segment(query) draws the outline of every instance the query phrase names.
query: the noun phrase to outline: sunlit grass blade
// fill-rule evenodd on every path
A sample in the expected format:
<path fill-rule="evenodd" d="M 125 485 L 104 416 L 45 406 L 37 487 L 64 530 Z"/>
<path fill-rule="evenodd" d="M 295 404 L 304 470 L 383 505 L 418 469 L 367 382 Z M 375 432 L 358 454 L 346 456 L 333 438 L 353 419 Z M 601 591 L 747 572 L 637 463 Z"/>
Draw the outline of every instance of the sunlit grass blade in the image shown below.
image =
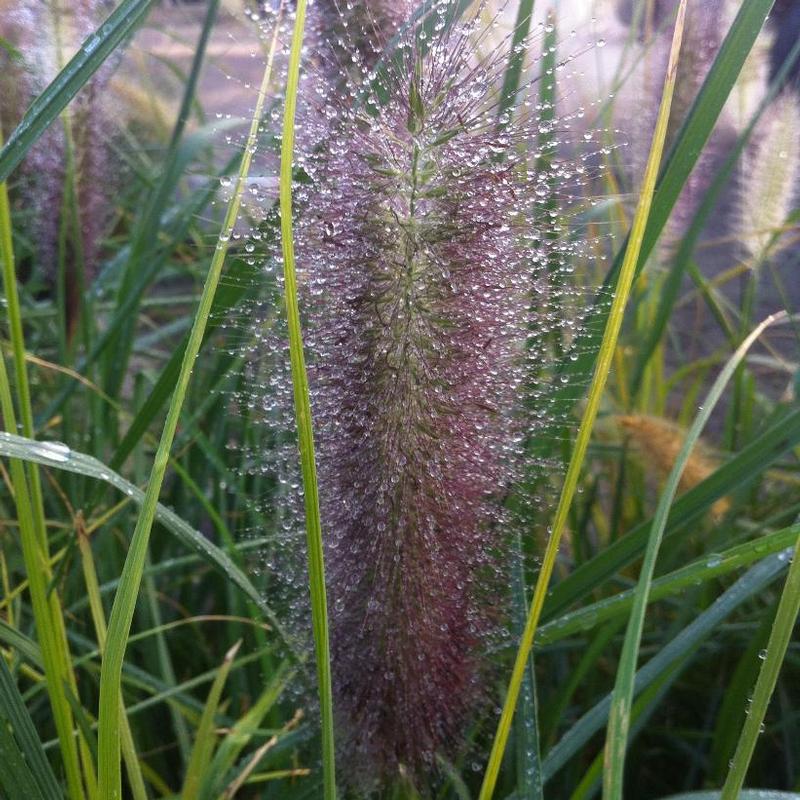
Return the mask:
<path fill-rule="evenodd" d="M 775 0 L 751 0 L 743 3 L 701 88 L 666 160 L 657 185 L 636 264 L 636 275 L 643 269 L 719 117 L 723 107 L 750 51 L 773 5 Z M 558 366 L 563 380 L 554 392 L 554 411 L 558 414 L 568 411 L 574 403 L 577 381 L 590 372 L 598 351 L 599 343 L 608 316 L 607 297 L 618 281 L 623 259 L 629 250 L 626 246 L 620 252 L 597 295 L 583 332 L 578 338 L 570 354 Z"/>
<path fill-rule="evenodd" d="M 536 584 L 529 614 L 520 644 L 481 790 L 479 800 L 489 800 L 493 795 L 523 678 L 543 605 L 576 488 L 616 346 L 633 280 L 651 205 L 666 135 L 687 0 L 681 0 L 660 109 L 637 208 L 603 339 L 597 357 L 586 406 L 583 414 Z"/>
<path fill-rule="evenodd" d="M 101 671 L 98 744 L 99 788 L 102 797 L 121 798 L 121 782 L 119 740 L 119 707 L 118 700 L 124 655 L 142 576 L 150 533 L 156 516 L 159 495 L 167 468 L 172 445 L 197 354 L 200 349 L 227 252 L 232 231 L 236 222 L 252 155 L 255 150 L 265 97 L 268 90 L 275 47 L 275 38 L 264 72 L 256 102 L 251 126 L 233 193 L 228 206 L 184 354 L 139 516 L 133 534 L 109 621 L 108 638 Z"/>
<path fill-rule="evenodd" d="M 309 388 L 304 356 L 295 267 L 292 216 L 292 191 L 295 117 L 306 9 L 306 0 L 299 0 L 297 6 L 286 87 L 281 153 L 280 182 L 280 220 L 291 369 L 301 471 L 303 484 L 307 539 L 309 584 L 321 718 L 323 789 L 325 800 L 334 800 L 336 793 L 334 733 L 329 633 L 323 546 Z"/>
<path fill-rule="evenodd" d="M 657 558 L 670 510 L 678 489 L 679 482 L 691 454 L 706 424 L 734 374 L 750 348 L 758 339 L 767 327 L 787 317 L 782 313 L 768 318 L 754 329 L 727 362 L 709 392 L 685 438 L 662 492 L 649 534 L 643 562 L 634 595 L 629 621 L 617 671 L 607 734 L 603 775 L 603 795 L 606 800 L 620 800 L 623 792 L 624 770 L 633 697 L 633 686 L 644 624 L 644 620 Z"/>
<path fill-rule="evenodd" d="M 739 739 L 721 795 L 719 800 L 735 800 L 741 796 L 741 790 L 758 740 L 769 703 L 775 688 L 800 610 L 800 537 L 798 537 L 795 547 L 784 554 L 791 564 L 781 596 L 766 650 Z"/>
<path fill-rule="evenodd" d="M 696 652 L 701 643 L 716 632 L 720 624 L 746 601 L 755 596 L 776 579 L 786 569 L 787 563 L 784 554 L 776 554 L 766 558 L 749 570 L 676 636 L 662 647 L 650 661 L 637 671 L 634 686 L 635 695 L 649 686 L 676 661 Z M 546 782 L 593 737 L 606 723 L 611 705 L 610 692 L 581 717 L 546 755 L 543 760 L 543 777 Z"/>
<path fill-rule="evenodd" d="M 31 147 L 103 63 L 142 20 L 155 0 L 123 0 L 96 32 L 88 37 L 76 54 L 49 85 L 34 101 L 0 153 L 0 181 L 4 181 L 25 156 Z"/>

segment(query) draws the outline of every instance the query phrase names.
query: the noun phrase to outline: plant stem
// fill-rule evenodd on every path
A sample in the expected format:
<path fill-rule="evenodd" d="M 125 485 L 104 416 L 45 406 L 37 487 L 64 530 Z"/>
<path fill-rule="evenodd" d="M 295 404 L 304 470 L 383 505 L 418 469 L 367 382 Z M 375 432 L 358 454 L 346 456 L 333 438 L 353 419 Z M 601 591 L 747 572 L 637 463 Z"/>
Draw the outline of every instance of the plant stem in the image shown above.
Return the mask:
<path fill-rule="evenodd" d="M 785 556 L 792 561 L 780 600 L 764 658 L 737 746 L 721 795 L 719 800 L 735 800 L 739 797 L 762 727 L 763 722 L 792 634 L 800 609 L 800 536 L 793 549 L 785 551 Z"/>

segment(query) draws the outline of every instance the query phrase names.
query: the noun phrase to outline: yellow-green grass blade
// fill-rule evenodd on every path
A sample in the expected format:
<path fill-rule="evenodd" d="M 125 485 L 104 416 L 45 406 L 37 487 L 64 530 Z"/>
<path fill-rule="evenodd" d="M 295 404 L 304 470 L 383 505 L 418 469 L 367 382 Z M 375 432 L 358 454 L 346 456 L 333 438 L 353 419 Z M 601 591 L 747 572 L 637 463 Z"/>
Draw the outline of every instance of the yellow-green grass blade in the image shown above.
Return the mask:
<path fill-rule="evenodd" d="M 523 678 L 552 572 L 554 568 L 562 534 L 565 527 L 609 371 L 631 288 L 653 197 L 657 175 L 662 156 L 675 80 L 686 5 L 686 0 L 682 0 L 679 10 L 661 105 L 636 212 L 604 335 L 598 354 L 587 401 L 566 475 L 534 592 L 529 614 L 517 655 L 479 797 L 482 800 L 489 800 L 493 795 Z"/>
<path fill-rule="evenodd" d="M 86 592 L 99 649 L 101 654 L 105 645 L 107 630 L 106 620 L 90 542 L 85 530 L 78 528 L 75 533 L 80 554 Z M 147 800 L 147 794 L 139 761 L 136 752 L 132 731 L 124 709 L 124 698 L 120 692 L 121 734 L 121 750 L 126 767 L 133 800 Z"/>
<path fill-rule="evenodd" d="M 41 490 L 37 468 L 33 467 L 27 472 L 21 461 L 12 460 L 11 473 L 19 524 L 21 543 L 36 627 L 42 651 L 53 717 L 60 742 L 69 795 L 74 800 L 84 797 L 78 753 L 82 755 L 87 789 L 93 785 L 93 768 L 81 736 L 77 745 L 73 734 L 73 717 L 66 691 L 67 686 L 75 692 L 75 680 L 71 664 L 60 601 L 57 592 L 49 592 L 50 569 Z M 23 428 L 32 431 L 30 396 L 25 360 L 25 350 L 15 268 L 10 208 L 6 182 L 0 183 L 0 258 L 2 262 L 3 290 L 8 311 L 19 403 Z M 0 354 L 0 405 L 6 428 L 17 430 L 16 414 L 4 357 Z"/>
<path fill-rule="evenodd" d="M 323 788 L 325 800 L 335 800 L 336 790 L 332 687 L 328 618 L 323 547 L 309 388 L 304 355 L 296 277 L 292 220 L 292 190 L 295 117 L 306 9 L 306 0 L 298 0 L 294 27 L 286 86 L 280 169 L 280 220 L 285 286 L 285 294 L 293 391 L 301 471 L 303 483 L 307 541 L 309 585 L 321 717 Z"/>
<path fill-rule="evenodd" d="M 119 736 L 120 727 L 118 698 L 125 650 L 141 581 L 150 534 L 158 506 L 158 500 L 168 463 L 172 445 L 197 354 L 200 349 L 227 252 L 232 231 L 237 219 L 243 190 L 257 140 L 265 98 L 271 76 L 272 58 L 267 61 L 235 187 L 228 206 L 187 344 L 138 519 L 133 534 L 109 621 L 108 638 L 101 672 L 98 744 L 99 788 L 103 800 L 119 800 L 121 796 L 121 782 Z"/>

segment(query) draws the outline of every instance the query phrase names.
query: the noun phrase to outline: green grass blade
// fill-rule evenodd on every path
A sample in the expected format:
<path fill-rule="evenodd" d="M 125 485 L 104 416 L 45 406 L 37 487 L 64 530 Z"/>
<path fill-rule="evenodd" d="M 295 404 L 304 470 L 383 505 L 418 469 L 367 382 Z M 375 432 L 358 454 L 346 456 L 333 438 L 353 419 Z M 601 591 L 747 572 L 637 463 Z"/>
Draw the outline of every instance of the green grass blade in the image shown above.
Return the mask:
<path fill-rule="evenodd" d="M 785 555 L 781 553 L 769 556 L 749 570 L 665 646 L 646 664 L 637 673 L 634 688 L 635 695 L 644 690 L 675 662 L 691 653 L 707 638 L 713 635 L 720 625 L 735 609 L 760 592 L 777 578 L 787 567 Z M 606 723 L 611 705 L 610 693 L 579 719 L 543 759 L 543 777 L 546 782 L 595 735 Z"/>
<path fill-rule="evenodd" d="M 689 229 L 681 241 L 674 259 L 674 263 L 660 292 L 660 298 L 655 318 L 644 342 L 637 350 L 637 362 L 631 382 L 631 395 L 637 394 L 647 364 L 664 335 L 675 304 L 678 298 L 685 270 L 691 258 L 697 242 L 718 202 L 724 188 L 730 181 L 740 157 L 744 151 L 759 120 L 784 85 L 787 76 L 800 55 L 800 39 L 796 44 L 773 79 L 768 90 L 745 129 L 738 137 L 735 144 L 726 157 L 725 162 L 716 170 L 713 180 L 692 220 Z"/>
<path fill-rule="evenodd" d="M 135 287 L 117 308 L 116 312 L 102 333 L 97 338 L 89 352 L 75 367 L 80 371 L 86 371 L 103 353 L 140 303 L 141 298 L 155 276 L 161 271 L 173 246 L 186 238 L 190 224 L 193 218 L 201 213 L 216 193 L 219 185 L 217 179 L 212 179 L 204 190 L 196 193 L 196 198 L 183 209 L 176 224 L 169 229 L 169 242 L 150 257 L 138 278 Z M 74 379 L 69 381 L 39 417 L 39 423 L 44 424 L 61 411 L 66 401 L 80 384 Z M 201 132 L 197 131 L 193 136 L 187 138 L 182 149 L 190 151 L 201 142 Z M 218 174 L 226 175 L 234 164 L 241 162 L 238 154 Z"/>
<path fill-rule="evenodd" d="M 29 662 L 39 667 L 43 666 L 43 660 L 40 648 L 37 643 L 32 640 L 19 631 L 12 627 L 4 620 L 0 617 L 0 640 L 18 652 Z"/>
<path fill-rule="evenodd" d="M 135 286 L 143 265 L 152 260 L 152 254 L 158 243 L 158 234 L 164 210 L 174 194 L 185 165 L 180 157 L 180 143 L 189 117 L 212 28 L 216 19 L 219 4 L 219 0 L 211 0 L 208 4 L 204 20 L 194 52 L 190 71 L 185 83 L 181 103 L 165 157 L 160 169 L 160 177 L 148 199 L 145 212 L 135 229 L 128 254 L 128 261 L 117 295 L 120 303 L 124 303 Z M 126 322 L 110 341 L 104 379 L 105 392 L 115 398 L 118 394 L 128 365 L 133 337 L 135 313 L 132 309 Z"/>
<path fill-rule="evenodd" d="M 203 775 L 208 768 L 215 748 L 216 736 L 214 722 L 224 686 L 234 658 L 241 644 L 240 640 L 227 652 L 211 687 L 197 730 L 194 745 L 185 775 L 183 787 L 181 794 L 182 800 L 196 800 Z"/>
<path fill-rule="evenodd" d="M 149 538 L 156 515 L 158 501 L 183 403 L 189 384 L 196 357 L 200 349 L 227 252 L 231 234 L 237 218 L 245 183 L 256 142 L 272 66 L 272 53 L 266 65 L 234 191 L 229 203 L 189 337 L 141 509 L 131 541 L 109 621 L 108 638 L 101 671 L 98 745 L 99 771 L 99 789 L 102 797 L 117 800 L 121 797 L 121 780 L 119 742 L 119 707 L 118 700 L 124 655 L 142 575 Z"/>
<path fill-rule="evenodd" d="M 630 738 L 633 739 L 643 727 L 656 710 L 666 694 L 672 686 L 682 670 L 683 665 L 679 660 L 665 671 L 649 686 L 638 696 L 633 704 L 631 715 L 631 729 Z M 589 800 L 601 787 L 603 771 L 603 751 L 596 756 L 591 765 L 585 772 L 577 788 L 570 796 L 570 800 Z"/>
<path fill-rule="evenodd" d="M 788 792 L 766 789 L 751 789 L 741 791 L 738 795 L 738 800 L 800 800 L 800 793 Z M 662 800 L 722 800 L 720 791 L 699 791 L 673 795 Z"/>
<path fill-rule="evenodd" d="M 727 362 L 712 386 L 686 437 L 668 477 L 654 516 L 637 585 L 634 592 L 632 606 L 616 676 L 606 741 L 603 777 L 603 797 L 607 800 L 622 800 L 624 772 L 633 697 L 633 688 L 646 611 L 658 554 L 663 537 L 668 515 L 678 489 L 679 482 L 691 454 L 704 428 L 727 386 L 749 349 L 769 326 L 780 320 L 786 320 L 786 314 L 782 313 L 768 318 L 754 329 Z"/>
<path fill-rule="evenodd" d="M 537 704 L 535 664 L 531 653 L 528 666 L 521 688 L 520 707 L 514 721 L 515 755 L 517 778 L 517 790 L 521 796 L 533 800 L 540 800 L 543 796 Z M 521 536 L 518 531 L 515 536 L 512 569 L 512 621 L 514 636 L 521 637 L 524 628 L 528 603 L 525 581 L 524 558 L 522 548 Z"/>
<path fill-rule="evenodd" d="M 558 552 L 562 533 L 565 527 L 609 371 L 631 288 L 646 226 L 665 140 L 677 67 L 686 1 L 682 0 L 679 10 L 661 105 L 627 249 L 597 359 L 585 409 L 578 432 L 535 588 L 528 618 L 519 648 L 481 790 L 478 800 L 488 800 L 492 797 L 499 772 L 517 701 L 539 619 Z"/>
<path fill-rule="evenodd" d="M 800 534 L 800 525 L 794 525 L 718 553 L 707 555 L 675 571 L 653 581 L 648 598 L 649 602 L 672 596 L 685 589 L 727 574 L 762 559 L 767 555 L 785 550 L 792 545 Z M 537 633 L 536 644 L 544 646 L 595 627 L 629 612 L 632 607 L 635 589 L 621 592 L 558 618 L 542 626 Z"/>
<path fill-rule="evenodd" d="M 4 658 L 0 656 L 0 728 L 12 731 L 20 753 L 35 785 L 33 796 L 47 800 L 63 800 L 63 794 L 60 789 L 29 714 Z M 6 792 L 11 796 L 12 789 L 20 791 L 21 783 L 5 784 Z M 0 751 L 0 761 L 5 761 L 4 755 Z M 0 744 L 0 750 L 6 749 Z"/>
<path fill-rule="evenodd" d="M 800 610 L 800 536 L 793 550 L 784 553 L 791 564 L 781 596 L 766 650 L 766 655 L 757 680 L 750 705 L 721 795 L 719 800 L 735 800 L 739 797 L 753 753 L 757 743 L 763 721 L 785 657 Z"/>
<path fill-rule="evenodd" d="M 59 443 L 37 442 L 8 433 L 0 433 L 0 456 L 23 460 L 105 481 L 129 497 L 139 506 L 144 506 L 146 495 L 141 489 L 126 480 L 93 457 L 70 449 Z M 223 550 L 165 506 L 157 504 L 155 508 L 154 519 L 159 522 L 179 540 L 241 589 L 249 599 L 253 601 L 279 633 L 286 638 L 274 613 L 247 577 Z"/>
<path fill-rule="evenodd" d="M 4 181 L 24 157 L 29 149 L 109 56 L 143 19 L 154 0 L 123 0 L 96 32 L 89 36 L 75 55 L 48 86 L 34 101 L 0 153 L 0 181 Z"/>
<path fill-rule="evenodd" d="M 42 800 L 42 795 L 19 744 L 15 739 L 10 726 L 0 709 L 0 788 L 4 788 L 6 797 L 15 796 Z"/>
<path fill-rule="evenodd" d="M 794 409 L 778 421 L 700 484 L 680 497 L 672 507 L 665 532 L 669 536 L 702 518 L 716 500 L 737 489 L 751 484 L 762 475 L 765 469 L 800 442 L 800 409 Z M 647 521 L 635 527 L 592 559 L 579 567 L 565 579 L 554 587 L 545 608 L 545 613 L 548 619 L 558 614 L 599 586 L 642 554 L 653 521 Z"/>
<path fill-rule="evenodd" d="M 720 113 L 750 51 L 772 7 L 774 0 L 749 0 L 743 3 L 700 90 L 665 162 L 655 193 L 636 266 L 637 276 L 644 267 L 701 152 L 718 120 Z M 563 380 L 553 394 L 554 412 L 558 418 L 573 406 L 576 395 L 576 383 L 592 370 L 607 317 L 607 298 L 618 280 L 626 247 L 622 249 L 595 300 L 594 307 L 587 319 L 584 332 L 579 336 L 571 352 L 558 367 Z"/>
<path fill-rule="evenodd" d="M 236 722 L 220 744 L 205 775 L 199 796 L 200 800 L 216 800 L 220 795 L 220 786 L 225 784 L 229 778 L 229 774 L 243 750 L 247 746 L 266 715 L 278 699 L 294 675 L 286 664 L 282 664 L 275 672 L 263 692 L 247 713 Z"/>
<path fill-rule="evenodd" d="M 188 339 L 188 335 L 176 348 L 129 427 L 109 462 L 109 466 L 116 471 L 130 454 L 168 398 L 178 374 Z M 235 308 L 256 279 L 254 268 L 247 265 L 244 261 L 237 259 L 232 264 L 226 276 L 226 281 L 217 292 L 203 340 L 204 345 L 234 307 Z"/>
<path fill-rule="evenodd" d="M 296 103 L 305 20 L 306 0 L 298 0 L 286 86 L 280 170 L 280 217 L 285 287 L 285 295 L 294 401 L 304 494 L 312 623 L 315 644 L 317 675 L 321 714 L 322 740 L 323 787 L 325 800 L 334 800 L 336 793 L 333 710 L 329 634 L 322 534 L 308 381 L 304 357 L 295 268 L 292 216 L 292 168 L 294 145 Z"/>

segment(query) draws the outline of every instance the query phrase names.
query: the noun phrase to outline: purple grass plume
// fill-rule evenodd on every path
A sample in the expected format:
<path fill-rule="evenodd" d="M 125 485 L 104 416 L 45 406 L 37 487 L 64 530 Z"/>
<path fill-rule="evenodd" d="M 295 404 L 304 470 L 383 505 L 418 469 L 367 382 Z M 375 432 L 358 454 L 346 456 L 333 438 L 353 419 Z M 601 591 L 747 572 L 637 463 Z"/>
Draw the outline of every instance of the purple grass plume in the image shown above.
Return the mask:
<path fill-rule="evenodd" d="M 349 774 L 363 789 L 412 779 L 435 768 L 436 756 L 460 751 L 466 722 L 489 699 L 483 687 L 486 641 L 501 627 L 505 606 L 502 576 L 509 525 L 501 500 L 516 479 L 520 442 L 545 419 L 522 419 L 523 393 L 529 399 L 546 350 L 540 343 L 554 328 L 567 328 L 565 302 L 555 303 L 574 245 L 557 232 L 558 208 L 585 183 L 585 166 L 564 162 L 556 151 L 571 134 L 564 119 L 554 125 L 555 145 L 544 169 L 537 148 L 541 122 L 535 101 L 522 101 L 513 119 L 498 123 L 497 97 L 508 55 L 506 48 L 484 47 L 489 54 L 477 59 L 492 30 L 473 19 L 446 29 L 443 15 L 434 40 L 401 33 L 396 57 L 361 66 L 359 79 L 379 84 L 375 95 L 361 96 L 352 76 L 339 91 L 305 90 L 298 141 L 306 145 L 297 162 L 309 178 L 297 185 L 296 251 L 302 298 L 317 451 L 328 586 L 337 735 Z M 274 414 L 274 395 L 263 407 Z"/>
<path fill-rule="evenodd" d="M 109 147 L 112 130 L 107 87 L 120 56 L 108 60 L 89 80 L 59 119 L 50 127 L 30 150 L 23 165 L 27 203 L 33 210 L 33 231 L 38 264 L 47 282 L 56 283 L 60 260 L 64 262 L 67 323 L 71 334 L 75 329 L 81 294 L 95 275 L 101 258 L 102 241 L 111 218 L 111 194 L 114 183 Z M 105 0 L 77 0 L 69 4 L 61 2 L 45 3 L 26 0 L 15 7 L 13 19 L 18 47 L 25 56 L 24 67 L 19 82 L 21 99 L 27 105 L 48 85 L 82 42 L 95 31 L 110 9 Z"/>

